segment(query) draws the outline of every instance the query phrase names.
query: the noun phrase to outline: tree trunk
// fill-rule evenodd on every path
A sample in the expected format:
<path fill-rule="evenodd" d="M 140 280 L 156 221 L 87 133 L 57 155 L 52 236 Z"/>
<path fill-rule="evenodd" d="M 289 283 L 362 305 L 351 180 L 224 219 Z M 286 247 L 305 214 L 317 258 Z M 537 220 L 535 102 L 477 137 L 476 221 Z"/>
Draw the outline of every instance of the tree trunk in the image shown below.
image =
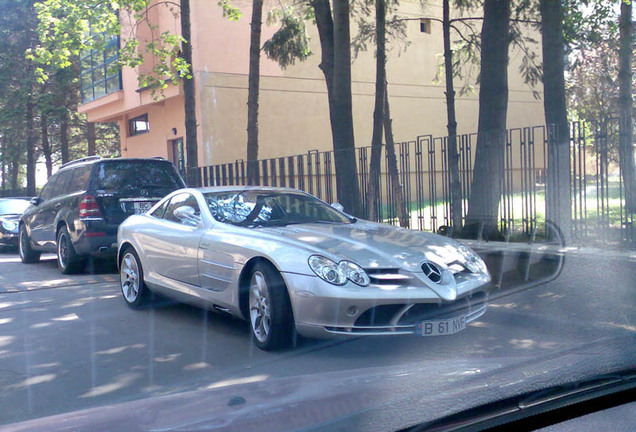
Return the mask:
<path fill-rule="evenodd" d="M 91 122 L 87 122 L 86 125 L 87 150 L 87 156 L 94 156 L 96 153 L 96 134 L 95 123 Z"/>
<path fill-rule="evenodd" d="M 42 113 L 40 117 L 41 139 L 41 146 L 43 154 L 45 158 L 45 164 L 47 172 L 47 180 L 52 174 L 52 170 L 53 166 L 52 159 L 52 152 L 48 134 L 47 118 L 45 114 Z"/>
<path fill-rule="evenodd" d="M 314 10 L 315 17 L 318 30 L 321 48 L 321 62 L 319 66 L 325 77 L 328 95 L 328 100 L 331 124 L 333 129 L 334 120 L 333 113 L 333 81 L 334 59 L 334 26 L 331 8 L 329 0 L 312 0 L 311 4 Z"/>
<path fill-rule="evenodd" d="M 251 25 L 248 91 L 247 155 L 247 168 L 248 184 L 259 184 L 258 167 L 258 120 L 259 100 L 261 37 L 263 0 L 253 0 L 252 18 Z"/>
<path fill-rule="evenodd" d="M 366 195 L 368 214 L 368 219 L 374 221 L 378 220 L 377 209 L 381 171 L 382 137 L 383 129 L 386 88 L 386 0 L 375 0 L 376 18 L 376 41 L 377 45 L 376 64 L 375 103 L 373 117 L 373 126 L 371 148 L 371 153 L 367 197 Z"/>
<path fill-rule="evenodd" d="M 7 173 L 6 168 L 6 158 L 4 152 L 2 152 L 2 157 L 0 160 L 0 172 L 1 182 L 0 189 L 3 191 L 7 190 L 6 189 L 6 177 Z"/>
<path fill-rule="evenodd" d="M 18 178 L 19 168 L 20 164 L 17 156 L 15 156 L 11 162 L 10 173 L 10 187 L 13 192 L 11 193 L 16 194 L 21 193 L 18 183 Z"/>
<path fill-rule="evenodd" d="M 567 241 L 570 237 L 571 229 L 570 165 L 569 146 L 569 129 L 568 125 L 565 92 L 564 64 L 565 48 L 563 36 L 563 13 L 561 2 L 550 0 L 541 0 L 540 5 L 542 21 L 543 82 L 544 86 L 544 105 L 546 124 L 549 129 L 547 172 L 546 191 L 546 219 L 552 221 L 559 227 Z"/>
<path fill-rule="evenodd" d="M 448 138 L 447 147 L 450 177 L 451 207 L 451 216 L 452 232 L 459 232 L 462 227 L 462 193 L 459 169 L 459 156 L 457 146 L 457 125 L 455 109 L 455 93 L 453 79 L 453 65 L 450 35 L 450 0 L 443 0 L 443 37 L 446 85 L 447 121 Z"/>
<path fill-rule="evenodd" d="M 36 155 L 33 119 L 33 109 L 34 105 L 31 93 L 30 91 L 26 103 L 26 150 L 27 154 L 26 167 L 26 174 L 27 186 L 26 191 L 29 196 L 34 196 L 36 189 Z"/>
<path fill-rule="evenodd" d="M 333 73 L 333 104 L 335 123 L 332 122 L 332 133 L 334 140 L 334 153 L 338 199 L 346 211 L 357 216 L 361 214 L 359 187 L 357 175 L 352 107 L 351 72 L 350 27 L 349 0 L 334 0 L 333 4 L 334 50 Z"/>
<path fill-rule="evenodd" d="M 181 0 L 181 9 L 180 13 L 181 31 L 182 37 L 186 40 L 182 45 L 182 57 L 185 62 L 190 65 L 191 78 L 183 77 L 183 95 L 184 99 L 186 156 L 187 171 L 186 175 L 188 185 L 192 187 L 200 185 L 200 179 L 198 163 L 197 125 L 196 114 L 195 88 L 194 83 L 195 73 L 194 66 L 192 62 L 192 55 L 190 11 L 190 0 Z"/>
<path fill-rule="evenodd" d="M 620 36 L 619 59 L 619 102 L 620 122 L 619 126 L 620 146 L 620 162 L 626 200 L 626 209 L 631 213 L 636 213 L 636 177 L 634 161 L 633 130 L 633 124 L 632 109 L 633 111 L 631 60 L 632 56 L 632 2 L 622 1 L 619 25 Z"/>
<path fill-rule="evenodd" d="M 472 183 L 466 220 L 466 234 L 472 237 L 497 237 L 498 208 L 501 197 L 503 170 L 508 93 L 508 75 L 507 77 L 510 15 L 510 0 L 484 0 L 484 18 L 481 36 L 482 40 L 479 103 L 478 134 Z"/>
<path fill-rule="evenodd" d="M 68 130 L 68 111 L 64 108 L 61 113 L 60 122 L 60 148 L 61 154 L 62 164 L 65 164 L 69 162 L 69 153 Z"/>
<path fill-rule="evenodd" d="M 391 182 L 393 195 L 399 220 L 400 226 L 404 228 L 408 228 L 410 224 L 410 219 L 405 204 L 403 186 L 400 181 L 392 127 L 392 122 L 390 114 L 388 91 L 388 86 L 385 82 L 384 115 L 384 128 L 386 144 L 386 149 L 388 161 L 388 169 Z"/>

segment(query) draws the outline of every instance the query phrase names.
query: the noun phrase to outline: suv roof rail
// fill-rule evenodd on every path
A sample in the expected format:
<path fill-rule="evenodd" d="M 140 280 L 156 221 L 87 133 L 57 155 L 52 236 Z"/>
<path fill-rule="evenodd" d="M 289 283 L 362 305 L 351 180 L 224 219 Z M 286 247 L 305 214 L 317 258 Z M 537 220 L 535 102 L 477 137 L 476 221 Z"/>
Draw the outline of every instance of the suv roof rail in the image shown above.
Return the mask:
<path fill-rule="evenodd" d="M 93 160 L 97 160 L 101 159 L 101 156 L 89 156 L 87 157 L 86 157 L 74 160 L 62 165 L 59 169 L 64 168 L 74 164 Z"/>
<path fill-rule="evenodd" d="M 167 160 L 167 159 L 161 156 L 153 156 L 155 157 L 151 157 L 151 159 L 166 160 Z"/>

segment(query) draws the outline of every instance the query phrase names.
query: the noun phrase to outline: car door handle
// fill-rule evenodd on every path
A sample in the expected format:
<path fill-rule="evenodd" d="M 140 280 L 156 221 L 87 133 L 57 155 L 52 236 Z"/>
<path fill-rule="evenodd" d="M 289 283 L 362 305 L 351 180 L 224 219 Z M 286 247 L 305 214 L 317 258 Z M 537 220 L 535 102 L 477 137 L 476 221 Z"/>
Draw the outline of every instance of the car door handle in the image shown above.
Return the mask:
<path fill-rule="evenodd" d="M 54 207 L 56 210 L 60 208 L 62 205 L 62 203 L 57 203 Z"/>
<path fill-rule="evenodd" d="M 203 241 L 200 245 L 201 248 L 208 248 L 210 247 L 210 243 L 204 242 Z"/>

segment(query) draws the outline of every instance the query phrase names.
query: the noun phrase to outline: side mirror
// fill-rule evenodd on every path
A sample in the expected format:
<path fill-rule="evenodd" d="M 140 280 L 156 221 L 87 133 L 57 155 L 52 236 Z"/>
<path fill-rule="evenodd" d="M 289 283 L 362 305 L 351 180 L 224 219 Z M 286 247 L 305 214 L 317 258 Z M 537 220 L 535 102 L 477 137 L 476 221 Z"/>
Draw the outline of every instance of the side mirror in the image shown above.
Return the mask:
<path fill-rule="evenodd" d="M 41 203 L 41 199 L 38 197 L 34 197 L 30 199 L 30 203 L 35 206 L 37 206 Z"/>
<path fill-rule="evenodd" d="M 337 210 L 341 212 L 344 212 L 344 208 L 340 203 L 334 202 L 336 203 L 332 203 L 331 206 L 332 207 Z"/>
<path fill-rule="evenodd" d="M 189 206 L 183 206 L 178 208 L 173 211 L 173 215 L 184 224 L 195 226 L 201 222 L 201 217 L 197 216 L 194 208 Z"/>

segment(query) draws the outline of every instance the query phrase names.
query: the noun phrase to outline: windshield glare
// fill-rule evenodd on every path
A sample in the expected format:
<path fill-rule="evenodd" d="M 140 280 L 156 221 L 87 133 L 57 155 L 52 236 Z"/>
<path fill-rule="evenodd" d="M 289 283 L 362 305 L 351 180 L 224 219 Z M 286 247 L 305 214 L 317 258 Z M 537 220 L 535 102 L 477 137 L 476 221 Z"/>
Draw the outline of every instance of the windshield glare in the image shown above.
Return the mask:
<path fill-rule="evenodd" d="M 30 204 L 29 201 L 20 199 L 15 199 L 13 200 L 0 200 L 0 215 L 15 214 L 21 214 L 27 209 Z"/>
<path fill-rule="evenodd" d="M 247 191 L 243 192 L 216 192 L 204 194 L 210 212 L 216 221 L 242 226 L 275 226 L 304 223 L 326 223 L 345 224 L 352 223 L 351 219 L 323 202 L 308 195 L 290 192 L 256 191 Z"/>

